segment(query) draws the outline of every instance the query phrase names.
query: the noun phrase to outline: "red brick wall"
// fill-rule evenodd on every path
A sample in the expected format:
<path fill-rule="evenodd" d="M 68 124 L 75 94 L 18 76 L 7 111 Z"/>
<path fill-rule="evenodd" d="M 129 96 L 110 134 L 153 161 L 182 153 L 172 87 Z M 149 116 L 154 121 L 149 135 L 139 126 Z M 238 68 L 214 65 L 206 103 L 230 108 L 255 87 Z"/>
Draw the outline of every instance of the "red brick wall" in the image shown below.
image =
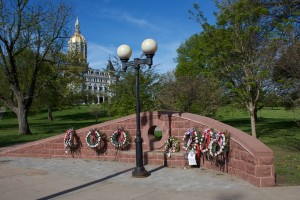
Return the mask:
<path fill-rule="evenodd" d="M 184 134 L 189 128 L 193 127 L 200 131 L 206 128 L 213 128 L 220 131 L 228 130 L 231 134 L 230 149 L 230 158 L 227 163 L 226 172 L 233 174 L 253 184 L 253 185 L 262 187 L 275 185 L 275 179 L 273 159 L 273 152 L 265 145 L 255 138 L 239 130 L 218 121 L 205 117 L 189 113 L 167 112 L 161 112 L 147 112 L 141 113 L 141 133 L 143 140 L 144 164 L 166 165 L 177 167 L 187 166 L 187 162 L 184 158 L 184 152 L 183 147 L 180 153 L 173 153 L 170 158 L 163 154 L 163 146 L 164 142 L 170 135 L 175 136 L 182 140 Z M 135 162 L 135 145 L 134 140 L 136 132 L 136 115 L 129 116 L 76 130 L 76 132 L 82 142 L 82 146 L 79 151 L 73 153 L 65 152 L 63 140 L 64 134 L 41 140 L 25 144 L 3 148 L 0 151 L 0 156 L 28 157 L 65 158 L 73 157 L 77 158 L 105 160 L 115 160 L 123 162 Z M 87 132 L 94 128 L 98 129 L 101 132 L 106 134 L 108 139 L 108 145 L 107 152 L 103 154 L 99 154 L 93 149 L 88 147 L 85 141 L 85 136 Z M 127 151 L 118 151 L 109 143 L 109 136 L 118 128 L 122 128 L 130 133 L 132 140 L 131 150 Z M 162 139 L 159 141 L 152 141 L 148 131 L 154 126 L 159 127 L 162 131 Z M 217 168 L 209 162 L 201 159 L 200 165 L 209 168 Z M 225 169 L 217 169 L 223 171 Z"/>

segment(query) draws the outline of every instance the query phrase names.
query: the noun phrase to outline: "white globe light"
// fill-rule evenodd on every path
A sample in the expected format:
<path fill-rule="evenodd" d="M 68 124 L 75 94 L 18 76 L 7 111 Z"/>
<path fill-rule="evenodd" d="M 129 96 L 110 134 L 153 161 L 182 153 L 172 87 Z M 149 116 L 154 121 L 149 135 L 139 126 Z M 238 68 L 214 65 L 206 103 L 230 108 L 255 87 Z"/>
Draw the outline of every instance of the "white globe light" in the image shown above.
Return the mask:
<path fill-rule="evenodd" d="M 146 55 L 149 54 L 155 54 L 155 51 L 156 53 L 158 47 L 156 41 L 152 39 L 147 39 L 145 40 L 144 40 L 141 46 L 141 47 L 143 51 Z"/>
<path fill-rule="evenodd" d="M 117 54 L 120 59 L 128 59 L 130 58 L 132 54 L 132 50 L 131 50 L 130 46 L 129 46 L 125 44 L 121 45 L 120 45 L 117 50 Z"/>

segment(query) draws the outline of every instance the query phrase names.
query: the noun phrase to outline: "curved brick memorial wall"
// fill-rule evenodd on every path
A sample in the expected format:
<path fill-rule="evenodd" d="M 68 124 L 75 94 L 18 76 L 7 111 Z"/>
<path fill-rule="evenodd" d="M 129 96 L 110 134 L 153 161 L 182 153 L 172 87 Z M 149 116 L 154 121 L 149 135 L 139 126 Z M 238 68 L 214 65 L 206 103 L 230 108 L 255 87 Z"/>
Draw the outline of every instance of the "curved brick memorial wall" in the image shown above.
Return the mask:
<path fill-rule="evenodd" d="M 274 161 L 272 150 L 255 138 L 244 132 L 225 124 L 210 118 L 188 113 L 159 111 L 153 112 L 144 112 L 140 114 L 141 120 L 141 133 L 143 141 L 144 164 L 165 165 L 176 167 L 183 167 L 188 165 L 185 155 L 185 151 L 182 147 L 180 152 L 172 153 L 170 157 L 165 155 L 163 146 L 165 141 L 171 136 L 175 136 L 182 141 L 185 132 L 192 127 L 202 132 L 205 128 L 212 128 L 216 130 L 230 132 L 230 148 L 229 159 L 224 168 L 214 166 L 210 162 L 205 159 L 200 159 L 200 167 L 210 168 L 233 174 L 251 183 L 256 186 L 263 187 L 275 185 Z M 79 137 L 82 144 L 81 148 L 75 152 L 65 151 L 64 142 L 65 133 L 60 135 L 25 144 L 7 147 L 0 149 L 0 156 L 24 157 L 61 158 L 75 158 L 104 160 L 114 160 L 122 162 L 135 162 L 135 145 L 134 140 L 136 132 L 136 114 L 76 130 L 76 133 Z M 93 129 L 96 129 L 107 135 L 108 142 L 106 152 L 102 153 L 97 152 L 86 144 L 85 137 L 88 132 Z M 120 151 L 110 144 L 109 138 L 114 131 L 119 128 L 121 128 L 130 133 L 132 139 L 131 148 L 127 151 Z M 162 138 L 158 140 L 154 138 L 153 131 L 158 126 L 162 132 Z"/>

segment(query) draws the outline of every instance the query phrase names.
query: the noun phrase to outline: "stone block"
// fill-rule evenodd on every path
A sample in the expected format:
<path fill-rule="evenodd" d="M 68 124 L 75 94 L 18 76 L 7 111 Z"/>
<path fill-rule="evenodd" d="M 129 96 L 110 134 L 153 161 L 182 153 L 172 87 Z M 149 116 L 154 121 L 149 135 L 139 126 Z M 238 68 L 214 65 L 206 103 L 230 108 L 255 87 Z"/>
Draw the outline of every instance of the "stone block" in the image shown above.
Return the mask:
<path fill-rule="evenodd" d="M 247 163 L 246 166 L 246 173 L 251 174 L 249 175 L 255 176 L 255 165 L 254 165 Z"/>
<path fill-rule="evenodd" d="M 259 164 L 258 163 L 258 158 L 257 158 L 250 154 L 248 154 L 247 159 L 247 163 L 255 165 Z"/>
<path fill-rule="evenodd" d="M 258 177 L 271 177 L 272 175 L 272 167 L 274 166 L 268 165 L 259 165 L 255 167 L 255 176 Z"/>
<path fill-rule="evenodd" d="M 235 169 L 235 175 L 243 179 L 244 180 L 249 181 L 248 178 L 249 174 L 248 174 L 245 172 L 241 171 L 237 169 L 236 171 Z"/>
<path fill-rule="evenodd" d="M 274 163 L 274 158 L 272 157 L 260 157 L 262 158 L 258 158 L 258 165 L 273 165 Z"/>
<path fill-rule="evenodd" d="M 261 182 L 259 186 L 262 187 L 271 187 L 275 186 L 275 178 L 274 176 L 272 177 L 265 177 L 261 178 Z"/>
<path fill-rule="evenodd" d="M 248 182 L 249 182 L 255 186 L 259 187 L 261 184 L 261 179 L 258 177 L 252 176 L 254 175 L 249 175 L 248 178 Z"/>

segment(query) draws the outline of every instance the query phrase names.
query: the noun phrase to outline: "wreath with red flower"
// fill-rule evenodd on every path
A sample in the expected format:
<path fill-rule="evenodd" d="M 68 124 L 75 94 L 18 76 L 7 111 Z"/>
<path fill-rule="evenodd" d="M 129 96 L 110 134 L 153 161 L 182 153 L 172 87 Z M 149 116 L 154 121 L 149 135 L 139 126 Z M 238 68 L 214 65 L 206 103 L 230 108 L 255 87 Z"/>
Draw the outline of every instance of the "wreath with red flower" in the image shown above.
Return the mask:
<path fill-rule="evenodd" d="M 101 141 L 104 137 L 104 135 L 98 131 L 94 129 L 95 130 L 90 130 L 86 135 L 85 139 L 87 144 L 90 148 L 95 148 L 99 146 Z"/>
<path fill-rule="evenodd" d="M 91 130 L 87 133 L 85 138 L 86 142 L 89 147 L 94 149 L 97 153 L 98 154 L 108 153 L 107 152 L 107 138 L 106 134 L 100 132 L 100 131 L 94 129 L 92 130 Z"/>
<path fill-rule="evenodd" d="M 131 138 L 129 133 L 124 131 L 125 130 L 118 128 L 120 129 L 118 129 L 112 133 L 111 138 L 110 136 L 110 141 L 113 146 L 118 149 L 125 150 L 129 150 L 131 143 Z"/>
<path fill-rule="evenodd" d="M 210 142 L 212 135 L 213 137 L 214 131 L 215 130 L 211 129 L 208 128 L 204 130 L 200 139 L 199 146 L 200 146 L 200 150 L 203 154 L 207 153 L 209 149 L 208 149 Z"/>
<path fill-rule="evenodd" d="M 80 137 L 77 136 L 76 131 L 71 128 L 72 129 L 68 129 L 65 134 L 64 139 L 64 144 L 66 152 L 67 154 L 69 149 L 70 150 L 72 154 L 73 153 L 77 151 L 81 149 L 80 148 L 82 144 L 80 140 Z"/>
<path fill-rule="evenodd" d="M 225 132 L 214 131 L 212 136 L 211 139 L 211 140 L 208 146 L 209 151 L 209 155 L 213 157 L 216 157 L 222 154 L 224 155 L 225 153 L 229 152 L 229 144 L 230 136 L 229 132 L 225 131 Z"/>
<path fill-rule="evenodd" d="M 192 150 L 196 151 L 197 149 L 198 144 L 199 146 L 199 140 L 201 136 L 199 132 L 194 128 L 192 128 L 188 129 L 184 134 L 183 141 L 183 147 L 186 151 L 190 151 Z"/>

